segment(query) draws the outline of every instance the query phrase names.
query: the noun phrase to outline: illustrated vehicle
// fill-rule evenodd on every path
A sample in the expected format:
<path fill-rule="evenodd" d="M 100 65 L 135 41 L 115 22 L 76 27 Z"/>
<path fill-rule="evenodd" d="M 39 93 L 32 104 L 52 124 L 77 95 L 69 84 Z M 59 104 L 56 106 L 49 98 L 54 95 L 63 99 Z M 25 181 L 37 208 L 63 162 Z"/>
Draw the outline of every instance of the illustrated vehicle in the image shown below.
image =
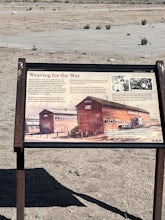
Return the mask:
<path fill-rule="evenodd" d="M 134 118 L 130 121 L 131 122 L 127 124 L 123 124 L 118 126 L 119 130 L 126 129 L 132 129 L 144 127 L 144 123 L 142 117 L 140 116 L 138 116 Z"/>

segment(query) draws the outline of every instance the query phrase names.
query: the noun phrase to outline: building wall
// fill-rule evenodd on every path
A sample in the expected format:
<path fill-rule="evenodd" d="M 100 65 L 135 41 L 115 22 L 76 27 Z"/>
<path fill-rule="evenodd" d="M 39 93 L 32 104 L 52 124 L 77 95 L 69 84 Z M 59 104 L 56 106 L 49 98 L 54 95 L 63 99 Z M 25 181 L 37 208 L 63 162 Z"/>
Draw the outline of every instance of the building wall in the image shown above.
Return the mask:
<path fill-rule="evenodd" d="M 68 134 L 76 125 L 77 127 L 77 115 L 63 114 L 56 114 L 52 112 L 45 110 L 40 113 L 40 133 L 45 134 L 47 134 L 57 132 L 64 132 Z"/>
<path fill-rule="evenodd" d="M 37 117 L 29 117 L 25 119 L 25 133 L 33 134 L 38 133 L 40 132 L 39 125 L 39 118 Z"/>
<path fill-rule="evenodd" d="M 40 118 L 40 133 L 45 134 L 53 133 L 54 131 L 54 114 L 46 110 L 45 110 L 41 112 L 39 116 Z"/>
<path fill-rule="evenodd" d="M 94 134 L 103 133 L 103 123 L 102 108 L 101 104 L 98 103 L 98 102 L 91 100 L 85 100 L 77 106 L 77 112 L 78 122 L 79 132 L 86 134 L 90 133 Z"/>
<path fill-rule="evenodd" d="M 129 128 L 146 127 L 151 125 L 151 122 L 149 113 L 132 110 L 115 108 L 115 107 L 106 106 L 102 106 L 100 103 L 89 98 L 87 98 L 77 105 L 77 113 L 79 132 L 83 133 L 84 134 L 89 134 L 87 133 L 94 134 L 105 133 L 109 130 L 118 129 L 122 126 L 128 126 Z"/>
<path fill-rule="evenodd" d="M 57 114 L 59 115 L 54 114 L 54 132 L 64 132 L 68 133 L 69 132 L 76 126 L 77 126 L 77 115 L 68 115 L 60 114 L 62 115 Z"/>
<path fill-rule="evenodd" d="M 103 106 L 102 112 L 103 112 L 104 130 L 104 132 L 114 129 L 118 129 L 119 125 L 129 125 L 131 121 L 132 120 L 136 117 L 141 117 L 144 124 L 144 126 L 150 126 L 150 117 L 148 113 L 145 113 L 136 111 L 132 111 L 125 109 L 117 109 Z"/>

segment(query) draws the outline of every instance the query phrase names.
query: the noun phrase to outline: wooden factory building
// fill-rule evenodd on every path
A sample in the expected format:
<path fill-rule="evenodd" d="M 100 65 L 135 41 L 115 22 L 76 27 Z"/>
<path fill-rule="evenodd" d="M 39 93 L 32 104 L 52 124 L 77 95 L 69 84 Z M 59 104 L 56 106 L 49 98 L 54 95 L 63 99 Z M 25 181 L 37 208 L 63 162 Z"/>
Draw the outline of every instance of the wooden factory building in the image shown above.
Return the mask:
<path fill-rule="evenodd" d="M 39 117 L 29 116 L 31 117 L 27 117 L 25 120 L 25 133 L 33 134 L 38 133 L 39 133 Z"/>
<path fill-rule="evenodd" d="M 60 133 L 69 132 L 77 125 L 77 113 L 76 111 L 58 110 L 47 110 L 45 109 L 39 113 L 40 132 L 42 134 L 46 134 L 58 132 Z"/>
<path fill-rule="evenodd" d="M 93 135 L 101 133 L 106 133 L 108 130 L 119 129 L 131 128 L 144 127 L 150 126 L 151 122 L 150 121 L 150 116 L 148 111 L 135 107 L 125 105 L 109 101 L 94 97 L 88 96 L 77 105 L 77 115 L 79 131 L 80 132 L 84 134 L 93 134 Z"/>

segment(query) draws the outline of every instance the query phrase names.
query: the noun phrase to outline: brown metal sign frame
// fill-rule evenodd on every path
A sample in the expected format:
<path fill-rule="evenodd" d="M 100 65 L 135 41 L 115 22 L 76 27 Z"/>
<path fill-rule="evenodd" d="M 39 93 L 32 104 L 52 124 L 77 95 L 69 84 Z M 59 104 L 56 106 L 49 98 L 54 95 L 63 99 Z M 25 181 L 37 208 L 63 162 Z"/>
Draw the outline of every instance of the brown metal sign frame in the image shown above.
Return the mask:
<path fill-rule="evenodd" d="M 153 213 L 153 220 L 161 220 L 163 191 L 164 166 L 165 152 L 165 143 L 145 143 L 87 143 L 89 144 L 83 143 L 48 143 L 50 142 L 44 143 L 31 143 L 24 142 L 25 116 L 26 87 L 26 79 L 27 71 L 31 70 L 40 71 L 75 71 L 104 72 L 135 72 L 139 71 L 144 73 L 145 72 L 154 72 L 155 74 L 158 94 L 161 123 L 163 136 L 163 140 L 165 140 L 165 76 L 164 64 L 163 61 L 157 61 L 155 65 L 112 65 L 90 64 L 58 64 L 36 63 L 26 63 L 25 58 L 19 58 L 18 63 L 17 87 L 16 108 L 15 122 L 14 143 L 14 150 L 17 154 L 17 191 L 16 195 L 17 199 L 17 220 L 24 220 L 25 193 L 25 180 L 24 157 L 24 148 L 36 148 L 47 147 L 45 148 L 71 147 L 71 148 L 75 147 L 82 148 L 80 147 L 107 148 L 117 147 L 120 148 L 156 148 L 155 178 L 154 196 Z"/>

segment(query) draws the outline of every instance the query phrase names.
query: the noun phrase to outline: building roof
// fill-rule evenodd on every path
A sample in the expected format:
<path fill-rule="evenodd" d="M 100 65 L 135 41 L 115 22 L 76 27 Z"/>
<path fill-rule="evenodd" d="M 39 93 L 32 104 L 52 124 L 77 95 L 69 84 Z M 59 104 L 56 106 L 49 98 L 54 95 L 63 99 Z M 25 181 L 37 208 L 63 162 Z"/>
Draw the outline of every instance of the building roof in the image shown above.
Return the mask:
<path fill-rule="evenodd" d="M 59 109 L 55 109 L 51 108 L 53 109 L 46 109 L 42 110 L 39 114 L 40 114 L 45 111 L 50 112 L 48 113 L 52 113 L 58 115 L 77 115 L 77 111 L 64 109 L 61 109 L 57 110 Z"/>
<path fill-rule="evenodd" d="M 96 101 L 102 105 L 103 106 L 111 107 L 111 108 L 126 109 L 132 111 L 136 111 L 146 113 L 150 114 L 149 113 L 149 112 L 143 109 L 136 107 L 126 105 L 114 102 L 113 102 L 99 98 L 94 97 L 90 96 L 88 96 L 83 100 L 88 99 L 90 99 Z M 77 105 L 78 106 L 80 103 Z"/>

